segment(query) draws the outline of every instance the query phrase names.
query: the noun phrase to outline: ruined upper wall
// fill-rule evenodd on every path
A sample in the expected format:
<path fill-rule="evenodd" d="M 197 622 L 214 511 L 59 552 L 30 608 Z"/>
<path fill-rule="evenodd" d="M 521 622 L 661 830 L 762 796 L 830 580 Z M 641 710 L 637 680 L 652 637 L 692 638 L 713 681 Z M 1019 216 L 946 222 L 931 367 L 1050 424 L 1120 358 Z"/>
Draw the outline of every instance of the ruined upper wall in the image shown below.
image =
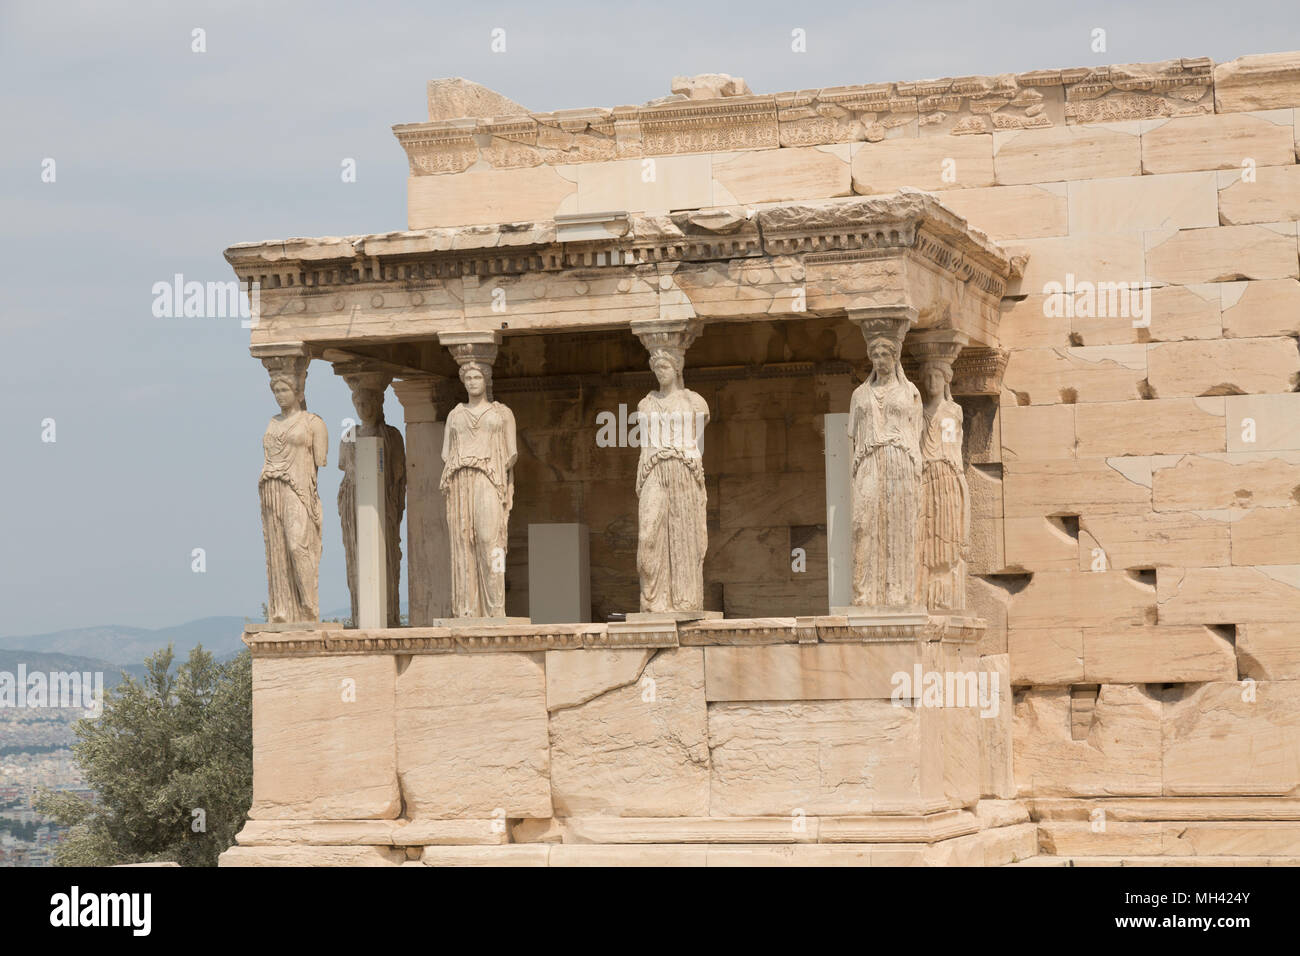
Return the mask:
<path fill-rule="evenodd" d="M 410 161 L 409 227 L 413 229 L 524 220 L 604 210 L 650 211 L 821 198 L 888 191 L 903 185 L 938 188 L 1122 176 L 1085 149 L 1057 176 L 1005 180 L 994 175 L 992 155 L 1018 133 L 1141 121 L 1158 121 L 1300 105 L 1300 56 L 1299 52 L 1248 56 L 1217 66 L 1205 57 L 1153 63 L 835 87 L 754 96 L 742 81 L 716 74 L 674 80 L 675 94 L 644 105 L 534 113 L 480 85 L 457 79 L 430 83 L 430 122 L 393 127 Z M 940 158 L 955 159 L 958 179 L 944 183 L 937 172 Z M 659 160 L 648 181 L 642 159 Z"/>
<path fill-rule="evenodd" d="M 410 158 L 413 176 L 461 172 L 482 164 L 494 168 L 573 163 L 740 148 L 794 147 L 926 135 L 965 135 L 1076 124 L 1194 115 L 1294 106 L 1300 98 L 1300 52 L 1246 56 L 1216 67 L 1209 58 L 1187 58 L 1151 63 L 834 87 L 753 96 L 744 81 L 719 74 L 674 79 L 674 94 L 643 105 L 536 113 L 478 84 L 456 78 L 429 82 L 429 122 L 393 127 Z"/>

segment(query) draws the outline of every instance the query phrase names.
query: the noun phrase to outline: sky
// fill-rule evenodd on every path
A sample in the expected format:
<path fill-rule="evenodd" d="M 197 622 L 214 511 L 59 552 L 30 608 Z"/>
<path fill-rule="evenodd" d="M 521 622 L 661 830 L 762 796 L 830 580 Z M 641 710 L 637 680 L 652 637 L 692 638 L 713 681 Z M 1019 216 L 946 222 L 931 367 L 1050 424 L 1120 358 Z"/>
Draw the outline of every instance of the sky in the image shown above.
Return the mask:
<path fill-rule="evenodd" d="M 639 103 L 668 94 L 672 76 L 717 71 L 743 76 L 756 93 L 852 84 L 1209 56 L 1217 62 L 1252 53 L 1300 49 L 1300 7 L 1292 0 L 1255 0 L 1249 4 L 1124 2 L 715 3 L 442 3 L 222 1 L 218 3 L 0 0 L 0 403 L 0 637 L 103 624 L 160 627 L 217 614 L 260 618 L 266 584 L 257 490 L 263 430 L 276 407 L 238 319 L 155 318 L 152 287 L 179 274 L 204 283 L 234 278 L 221 252 L 232 243 L 291 237 L 372 233 L 405 228 L 406 160 L 390 126 L 425 120 L 427 79 L 462 75 L 537 111 Z M 338 422 L 353 414 L 346 386 L 324 363 L 314 362 L 307 381 L 308 404 L 330 429 L 330 464 L 319 476 L 325 518 L 320 607 L 327 612 L 348 606 L 336 506 Z M 387 420 L 400 425 L 402 410 L 389 392 Z M 790 49 L 794 29 L 806 31 L 806 53 Z M 1106 30 L 1106 52 L 1092 51 L 1094 29 Z M 356 182 L 343 182 L 341 163 L 355 160 Z M 494 29 L 505 30 L 505 52 L 491 51 Z M 194 29 L 204 30 L 205 52 L 194 52 Z M 204 571 L 192 569 L 197 548 L 204 552 Z"/>

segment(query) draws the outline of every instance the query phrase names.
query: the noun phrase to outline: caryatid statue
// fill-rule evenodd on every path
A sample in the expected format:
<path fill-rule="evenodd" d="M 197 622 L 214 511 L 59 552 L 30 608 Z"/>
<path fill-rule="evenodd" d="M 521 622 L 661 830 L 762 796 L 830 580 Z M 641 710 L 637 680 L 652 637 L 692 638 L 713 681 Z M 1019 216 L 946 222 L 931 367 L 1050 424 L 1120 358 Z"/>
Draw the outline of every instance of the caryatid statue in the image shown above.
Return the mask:
<path fill-rule="evenodd" d="M 635 491 L 639 497 L 637 564 L 640 582 L 640 611 L 647 613 L 703 611 L 703 567 L 707 546 L 707 497 L 702 459 L 702 433 L 709 420 L 709 409 L 703 398 L 683 385 L 684 354 L 699 333 L 699 323 L 691 319 L 633 321 L 632 329 L 650 353 L 649 363 L 660 387 L 640 400 L 637 412 L 641 439 Z"/>
<path fill-rule="evenodd" d="M 306 410 L 304 391 L 308 357 L 300 355 L 285 355 L 263 358 L 280 413 L 271 418 L 263 438 L 264 464 L 258 483 L 267 562 L 268 591 L 267 620 L 272 623 L 313 622 L 319 621 L 319 569 L 322 547 L 322 509 L 317 487 L 317 469 L 327 464 L 328 432 L 322 419 Z"/>
<path fill-rule="evenodd" d="M 516 424 L 512 411 L 491 397 L 492 365 L 498 351 L 499 337 L 496 333 L 451 332 L 439 335 L 460 365 L 459 374 L 468 398 L 450 412 L 445 423 L 443 451 L 444 466 L 440 486 L 445 495 L 450 547 L 452 611 L 456 617 L 505 617 L 505 569 L 509 516 L 513 502 L 514 481 L 513 470 L 517 457 Z"/>
<path fill-rule="evenodd" d="M 905 376 L 901 361 L 902 343 L 915 313 L 898 310 L 873 309 L 851 314 L 865 337 L 872 369 L 868 379 L 851 394 L 849 428 L 853 451 L 851 476 L 853 568 L 853 606 L 913 610 L 918 607 L 919 527 L 922 469 L 920 448 L 923 416 L 920 392 Z"/>
<path fill-rule="evenodd" d="M 344 472 L 337 499 L 345 552 L 347 581 L 351 597 L 351 613 L 354 624 L 359 621 L 359 604 L 357 558 L 356 438 L 383 438 L 385 490 L 385 528 L 387 620 L 389 626 L 397 626 L 400 620 L 400 572 L 401 554 L 400 531 L 406 497 L 405 451 L 401 431 L 384 420 L 384 396 L 392 376 L 382 372 L 335 367 L 351 389 L 353 406 L 361 422 L 340 440 L 338 467 Z"/>
<path fill-rule="evenodd" d="M 920 381 L 924 396 L 924 424 L 921 445 L 923 463 L 921 549 L 922 598 L 930 610 L 963 610 L 965 605 L 966 563 L 970 524 L 970 504 L 963 457 L 963 409 L 953 399 L 951 389 L 953 363 L 968 337 L 951 329 L 915 333 L 908 343 L 908 351 L 920 362 Z"/>

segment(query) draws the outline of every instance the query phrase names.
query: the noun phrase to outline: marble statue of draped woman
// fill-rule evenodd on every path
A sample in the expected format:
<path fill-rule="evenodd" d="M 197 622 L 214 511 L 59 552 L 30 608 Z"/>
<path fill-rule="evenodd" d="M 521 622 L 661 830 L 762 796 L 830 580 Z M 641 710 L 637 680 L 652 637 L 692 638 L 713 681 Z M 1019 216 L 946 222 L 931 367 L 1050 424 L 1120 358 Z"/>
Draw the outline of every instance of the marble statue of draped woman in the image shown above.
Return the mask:
<path fill-rule="evenodd" d="M 923 469 L 921 567 L 924 577 L 923 596 L 928 607 L 935 610 L 961 610 L 965 603 L 965 554 L 970 524 L 969 497 L 962 452 L 963 436 L 963 409 L 950 395 L 951 365 L 927 362 L 922 371 L 922 381 L 926 388 L 925 425 L 921 442 Z"/>
<path fill-rule="evenodd" d="M 665 348 L 653 352 L 650 365 L 660 384 L 660 389 L 645 396 L 638 405 L 641 440 L 636 485 L 638 499 L 638 548 L 637 561 L 640 583 L 640 608 L 642 612 L 694 611 L 703 609 L 703 564 L 707 546 L 707 495 L 701 455 L 702 432 L 710 417 L 705 399 L 680 383 L 685 357 Z"/>
<path fill-rule="evenodd" d="M 447 417 L 444 435 L 444 468 L 440 484 L 445 496 L 450 545 L 453 614 L 458 617 L 505 617 L 505 564 L 509 515 L 512 507 L 514 487 L 513 469 L 517 455 L 515 419 L 510 409 L 499 402 L 485 400 L 485 376 L 476 365 L 464 365 L 461 374 L 471 401 L 457 405 Z"/>
<path fill-rule="evenodd" d="M 851 399 L 849 428 L 853 446 L 852 481 L 853 521 L 853 605 L 861 607 L 916 607 L 918 595 L 918 533 L 922 464 L 920 454 L 922 403 L 918 389 L 905 378 L 899 357 L 900 348 L 891 338 L 881 337 L 868 343 L 873 369 L 867 380 L 854 391 Z"/>
<path fill-rule="evenodd" d="M 318 621 L 319 617 L 319 567 L 322 549 L 321 504 L 317 488 L 317 469 L 327 464 L 328 440 L 326 426 L 319 417 L 306 411 L 292 381 L 287 377 L 272 380 L 272 388 L 282 413 L 271 418 L 263 439 L 265 460 L 258 484 L 266 553 L 269 597 L 267 620 L 273 623 Z"/>

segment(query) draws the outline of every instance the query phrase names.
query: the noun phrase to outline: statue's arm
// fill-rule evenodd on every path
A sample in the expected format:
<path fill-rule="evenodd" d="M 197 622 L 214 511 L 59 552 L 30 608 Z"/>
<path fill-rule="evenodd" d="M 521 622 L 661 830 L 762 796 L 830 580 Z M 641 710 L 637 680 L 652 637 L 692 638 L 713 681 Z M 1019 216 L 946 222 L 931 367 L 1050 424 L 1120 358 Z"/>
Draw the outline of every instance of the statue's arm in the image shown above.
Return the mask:
<path fill-rule="evenodd" d="M 651 452 L 647 433 L 647 429 L 644 419 L 649 416 L 645 410 L 646 402 L 644 398 L 638 405 L 635 413 L 636 421 L 629 421 L 629 435 L 634 431 L 638 437 L 638 476 Z"/>
<path fill-rule="evenodd" d="M 313 416 L 312 428 L 313 440 L 314 461 L 317 468 L 324 467 L 328 465 L 328 432 L 323 420 L 318 416 Z"/>
<path fill-rule="evenodd" d="M 704 398 L 696 393 L 692 393 L 692 402 L 695 410 L 699 418 L 701 429 L 711 421 L 711 413 L 708 405 Z"/>
<path fill-rule="evenodd" d="M 507 460 L 506 465 L 507 469 L 512 469 L 517 459 L 517 447 L 516 422 L 512 411 L 506 406 L 502 405 L 506 422 L 506 440 Z"/>
<path fill-rule="evenodd" d="M 858 423 L 862 410 L 862 406 L 859 400 L 859 390 L 855 389 L 851 397 L 848 419 L 846 427 L 852 447 L 856 447 L 858 435 Z"/>

